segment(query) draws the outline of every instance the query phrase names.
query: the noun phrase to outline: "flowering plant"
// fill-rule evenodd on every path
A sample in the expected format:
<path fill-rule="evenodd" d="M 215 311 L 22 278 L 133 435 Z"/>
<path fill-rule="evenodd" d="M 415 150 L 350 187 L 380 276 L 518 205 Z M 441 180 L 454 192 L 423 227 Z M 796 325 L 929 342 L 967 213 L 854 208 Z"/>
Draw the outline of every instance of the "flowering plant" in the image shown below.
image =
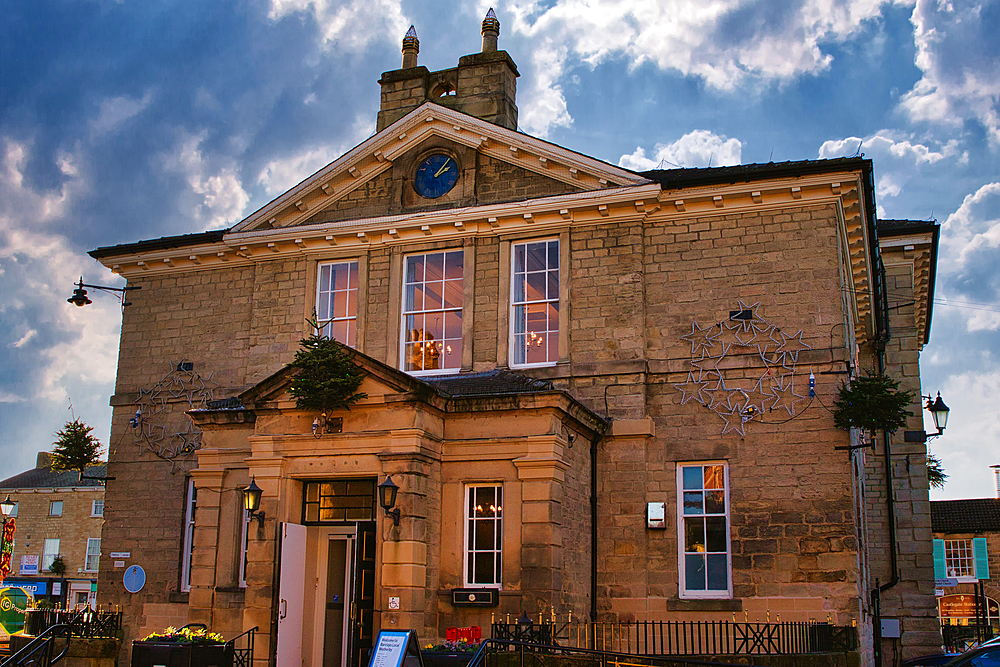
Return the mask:
<path fill-rule="evenodd" d="M 427 644 L 424 648 L 425 651 L 431 651 L 453 653 L 468 653 L 475 652 L 479 647 L 478 645 L 469 643 L 466 639 L 463 638 L 456 641 L 446 641 L 440 644 Z"/>
<path fill-rule="evenodd" d="M 183 643 L 224 643 L 225 641 L 221 634 L 209 632 L 207 628 L 203 626 L 199 627 L 192 627 L 186 626 L 179 629 L 168 627 L 161 632 L 156 632 L 152 633 L 143 639 L 143 641 L 153 641 Z"/>

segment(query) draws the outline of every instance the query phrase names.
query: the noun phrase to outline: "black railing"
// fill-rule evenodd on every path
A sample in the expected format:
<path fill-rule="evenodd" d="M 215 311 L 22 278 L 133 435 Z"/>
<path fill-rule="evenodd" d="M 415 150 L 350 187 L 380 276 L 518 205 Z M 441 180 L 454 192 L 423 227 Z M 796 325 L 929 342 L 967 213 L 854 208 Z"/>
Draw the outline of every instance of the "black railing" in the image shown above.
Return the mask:
<path fill-rule="evenodd" d="M 710 662 L 693 658 L 657 655 L 637 655 L 592 649 L 548 645 L 526 642 L 489 639 L 482 642 L 479 649 L 466 667 L 549 667 L 553 664 L 564 664 L 568 667 L 689 667 L 693 665 L 710 665 L 714 667 L 760 667 L 744 661 L 739 665 L 715 661 Z"/>
<path fill-rule="evenodd" d="M 941 626 L 945 649 L 954 652 L 962 652 L 993 637 L 996 632 L 990 624 L 975 624 L 971 623 L 967 625 L 954 625 L 946 624 Z"/>
<path fill-rule="evenodd" d="M 639 621 L 635 622 L 541 623 L 493 623 L 491 635 L 493 639 L 587 649 L 631 655 L 720 655 L 787 654 L 845 652 L 857 649 L 857 628 L 812 621 L 761 623 L 721 621 Z"/>
<path fill-rule="evenodd" d="M 56 625 L 63 625 L 67 627 L 66 635 L 81 638 L 117 638 L 121 632 L 123 612 L 119 611 L 115 612 L 107 611 L 81 611 L 38 609 L 28 609 L 25 614 L 24 635 L 40 636 L 46 629 Z"/>
<path fill-rule="evenodd" d="M 68 626 L 63 624 L 57 624 L 46 629 L 16 653 L 0 663 L 0 667 L 48 667 L 58 662 L 68 652 L 71 639 L 68 633 Z M 60 653 L 55 654 L 54 640 L 60 637 L 66 637 L 66 644 Z"/>
<path fill-rule="evenodd" d="M 254 648 L 254 637 L 260 626 L 256 626 L 226 642 L 226 646 L 232 650 L 233 660 L 232 667 L 252 667 Z"/>

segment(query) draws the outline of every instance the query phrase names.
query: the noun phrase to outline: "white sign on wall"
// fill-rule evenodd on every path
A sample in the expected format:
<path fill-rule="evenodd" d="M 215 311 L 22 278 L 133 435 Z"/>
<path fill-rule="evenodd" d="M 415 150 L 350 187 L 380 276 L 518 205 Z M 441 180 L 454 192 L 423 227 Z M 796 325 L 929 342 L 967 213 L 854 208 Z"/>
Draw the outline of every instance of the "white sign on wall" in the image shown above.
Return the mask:
<path fill-rule="evenodd" d="M 21 555 L 19 574 L 24 575 L 37 575 L 39 570 L 39 563 L 40 557 L 37 555 Z"/>

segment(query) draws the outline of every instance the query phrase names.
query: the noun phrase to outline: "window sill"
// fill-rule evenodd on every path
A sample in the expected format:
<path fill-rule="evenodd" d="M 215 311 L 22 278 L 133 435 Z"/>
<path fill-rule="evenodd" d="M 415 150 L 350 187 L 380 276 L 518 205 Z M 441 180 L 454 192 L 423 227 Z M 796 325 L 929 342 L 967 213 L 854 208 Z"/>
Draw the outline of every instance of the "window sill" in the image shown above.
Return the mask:
<path fill-rule="evenodd" d="M 187 604 L 189 601 L 189 592 L 171 591 L 168 594 L 168 601 L 171 603 L 178 603 Z"/>
<path fill-rule="evenodd" d="M 737 612 L 743 610 L 742 599 L 670 599 L 666 600 L 666 611 L 714 611 Z"/>

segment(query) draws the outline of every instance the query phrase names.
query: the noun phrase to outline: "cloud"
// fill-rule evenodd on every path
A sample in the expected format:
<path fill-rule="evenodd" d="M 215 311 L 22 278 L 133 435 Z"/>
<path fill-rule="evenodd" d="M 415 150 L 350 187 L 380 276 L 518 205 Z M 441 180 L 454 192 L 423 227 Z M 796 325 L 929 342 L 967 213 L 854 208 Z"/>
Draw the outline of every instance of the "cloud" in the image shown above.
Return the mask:
<path fill-rule="evenodd" d="M 237 167 L 232 159 L 203 154 L 200 146 L 207 136 L 206 131 L 194 136 L 184 133 L 164 160 L 165 170 L 182 174 L 189 188 L 189 194 L 179 196 L 191 218 L 197 221 L 202 230 L 215 229 L 229 226 L 240 219 L 250 199 L 237 174 Z"/>
<path fill-rule="evenodd" d="M 315 20 L 322 40 L 327 48 L 334 47 L 358 51 L 374 41 L 401 41 L 409 24 L 402 13 L 400 1 L 394 0 L 271 0 L 268 15 L 271 20 L 277 21 L 294 14 L 308 14 Z"/>
<path fill-rule="evenodd" d="M 621 57 L 633 68 L 649 63 L 660 69 L 700 78 L 711 88 L 730 91 L 748 80 L 785 81 L 804 74 L 815 74 L 830 68 L 833 57 L 820 46 L 826 42 L 845 41 L 859 31 L 867 22 L 878 17 L 886 0 L 846 0 L 834 3 L 823 0 L 705 0 L 695 3 L 688 0 L 563 0 L 555 3 L 532 0 L 513 1 L 503 11 L 512 17 L 511 30 L 529 37 L 538 50 L 532 61 L 538 82 L 527 98 L 528 106 L 541 105 L 541 110 L 526 109 L 524 128 L 543 133 L 550 127 L 570 124 L 562 92 L 556 84 L 573 64 L 581 63 L 591 67 Z"/>
<path fill-rule="evenodd" d="M 330 163 L 372 134 L 375 126 L 373 119 L 359 116 L 355 121 L 349 137 L 337 144 L 328 144 L 316 147 L 307 147 L 295 154 L 270 160 L 259 172 L 256 183 L 262 186 L 267 196 L 272 197 L 284 192 Z"/>
<path fill-rule="evenodd" d="M 917 50 L 915 61 L 923 76 L 901 100 L 900 106 L 912 119 L 958 126 L 966 119 L 977 119 L 986 129 L 993 148 L 1000 147 L 1000 61 L 996 56 L 997 19 L 985 15 L 990 3 L 977 0 L 953 0 L 946 2 L 935 0 L 918 0 L 911 18 Z"/>
<path fill-rule="evenodd" d="M 1000 181 L 982 185 L 976 192 L 966 196 L 956 211 L 949 216 L 942 226 L 940 276 L 942 282 L 941 297 L 948 299 L 965 300 L 975 304 L 1000 304 L 1000 277 L 995 270 L 1000 261 Z M 1000 312 L 996 312 L 996 307 L 981 306 L 965 309 L 964 315 L 968 331 L 997 331 L 1000 327 Z"/>
<path fill-rule="evenodd" d="M 824 141 L 819 150 L 819 158 L 833 158 L 854 155 L 860 150 L 867 157 L 890 157 L 911 162 L 916 165 L 933 164 L 946 158 L 955 157 L 967 160 L 967 153 L 960 152 L 958 142 L 953 140 L 934 149 L 927 145 L 910 141 L 913 137 L 896 130 L 883 129 L 864 138 L 854 136 L 836 140 Z"/>
<path fill-rule="evenodd" d="M 93 262 L 71 247 L 64 236 L 47 228 L 54 217 L 69 218 L 81 193 L 85 191 L 83 174 L 73 157 L 62 153 L 56 157 L 57 169 L 66 179 L 54 192 L 32 185 L 26 169 L 32 158 L 30 142 L 19 142 L 9 138 L 0 138 L 3 154 L 0 172 L 0 282 L 5 298 L 0 313 L 0 325 L 7 330 L 27 331 L 19 340 L 9 345 L 0 359 L 8 373 L 0 383 L 0 403 L 27 401 L 67 401 L 70 388 L 88 387 L 87 392 L 92 392 L 94 386 L 111 385 L 114 381 L 120 320 L 117 303 L 112 299 L 97 300 L 85 310 L 70 307 L 65 298 L 78 276 L 94 275 Z M 104 283 L 112 276 L 102 271 Z"/>
<path fill-rule="evenodd" d="M 92 139 L 110 132 L 128 120 L 136 116 L 148 107 L 152 99 L 152 92 L 148 92 L 140 99 L 123 96 L 104 99 L 101 103 L 98 117 L 90 122 Z"/>
<path fill-rule="evenodd" d="M 737 139 L 715 134 L 706 130 L 694 130 L 671 144 L 656 144 L 653 150 L 653 158 L 647 158 L 643 147 L 637 147 L 636 151 L 629 155 L 623 155 L 619 161 L 619 166 L 637 171 L 677 167 L 689 167 L 726 166 L 737 165 L 741 163 L 742 142 Z"/>

